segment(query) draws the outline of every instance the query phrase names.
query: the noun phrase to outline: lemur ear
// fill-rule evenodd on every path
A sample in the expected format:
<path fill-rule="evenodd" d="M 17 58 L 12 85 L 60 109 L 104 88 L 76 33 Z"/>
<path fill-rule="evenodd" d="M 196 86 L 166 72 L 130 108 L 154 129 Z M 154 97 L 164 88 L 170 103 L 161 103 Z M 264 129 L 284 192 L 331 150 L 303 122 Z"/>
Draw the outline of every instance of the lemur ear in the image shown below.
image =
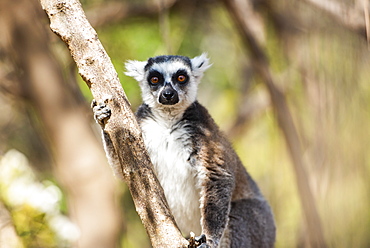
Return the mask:
<path fill-rule="evenodd" d="M 202 77 L 205 70 L 207 70 L 213 64 L 209 64 L 209 58 L 207 57 L 207 53 L 204 53 L 199 56 L 195 57 L 191 60 L 191 61 L 193 72 L 195 77 Z"/>
<path fill-rule="evenodd" d="M 139 82 L 143 81 L 144 79 L 145 70 L 144 70 L 146 63 L 148 62 L 144 61 L 128 60 L 125 64 L 126 70 L 125 74 L 132 77 Z"/>

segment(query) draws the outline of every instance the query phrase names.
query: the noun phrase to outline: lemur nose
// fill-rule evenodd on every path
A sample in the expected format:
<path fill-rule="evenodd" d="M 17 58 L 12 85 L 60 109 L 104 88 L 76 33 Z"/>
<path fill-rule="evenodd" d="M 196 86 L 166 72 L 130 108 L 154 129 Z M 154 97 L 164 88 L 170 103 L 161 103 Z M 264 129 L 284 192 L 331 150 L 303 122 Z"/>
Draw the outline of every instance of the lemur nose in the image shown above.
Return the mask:
<path fill-rule="evenodd" d="M 159 103 L 166 105 L 173 105 L 178 103 L 179 101 L 179 97 L 177 91 L 170 85 L 172 84 L 166 84 L 163 90 L 160 95 L 159 100 L 158 98 Z"/>
<path fill-rule="evenodd" d="M 174 91 L 171 89 L 167 89 L 163 92 L 163 96 L 168 100 L 172 99 L 174 96 Z"/>

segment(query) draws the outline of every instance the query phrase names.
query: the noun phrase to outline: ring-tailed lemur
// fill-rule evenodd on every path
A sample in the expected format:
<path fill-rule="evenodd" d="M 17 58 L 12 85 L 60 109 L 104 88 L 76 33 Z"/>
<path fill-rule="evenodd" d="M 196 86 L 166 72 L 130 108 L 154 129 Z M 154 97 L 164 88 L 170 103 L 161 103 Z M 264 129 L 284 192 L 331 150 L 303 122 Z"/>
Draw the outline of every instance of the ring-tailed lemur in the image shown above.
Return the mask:
<path fill-rule="evenodd" d="M 191 59 L 183 56 L 158 56 L 143 62 L 135 61 L 126 62 L 127 75 L 133 77 L 139 82 L 142 92 L 143 103 L 139 108 L 136 115 L 143 134 L 144 142 L 149 153 L 156 174 L 162 186 L 171 211 L 181 231 L 185 234 L 192 232 L 205 234 L 206 242 L 199 247 L 273 247 L 275 236 L 275 226 L 272 213 L 268 204 L 262 195 L 258 187 L 244 168 L 239 158 L 206 109 L 197 100 L 197 89 L 204 72 L 210 65 L 206 54 Z M 95 118 L 102 126 L 110 115 L 110 110 L 103 102 L 94 106 Z M 111 163 L 115 163 L 110 143 L 108 136 L 104 135 L 106 152 Z"/>

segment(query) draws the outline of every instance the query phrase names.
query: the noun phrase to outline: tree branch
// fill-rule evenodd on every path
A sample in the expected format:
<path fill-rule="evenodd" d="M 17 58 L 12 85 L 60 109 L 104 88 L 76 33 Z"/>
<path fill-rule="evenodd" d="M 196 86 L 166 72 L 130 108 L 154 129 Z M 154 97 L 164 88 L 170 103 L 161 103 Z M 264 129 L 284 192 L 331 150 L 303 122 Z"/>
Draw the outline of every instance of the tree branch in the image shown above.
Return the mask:
<path fill-rule="evenodd" d="M 269 92 L 271 101 L 276 112 L 278 123 L 283 134 L 284 135 L 293 164 L 298 189 L 307 227 L 309 242 L 311 247 L 326 247 L 321 225 L 321 221 L 316 208 L 315 203 L 309 184 L 305 170 L 305 164 L 302 158 L 302 152 L 298 134 L 291 115 L 284 95 L 280 89 L 275 84 L 268 62 L 268 58 L 262 48 L 262 44 L 256 39 L 251 31 L 250 24 L 248 20 L 248 15 L 244 12 L 244 8 L 240 5 L 242 1 L 238 0 L 224 0 L 225 3 L 240 32 L 245 45 L 251 53 L 253 64 L 257 73 L 258 73 Z"/>
<path fill-rule="evenodd" d="M 77 86 L 75 80 L 67 80 L 63 75 L 63 70 L 49 47 L 50 30 L 44 25 L 45 14 L 40 7 L 39 0 L 19 0 L 15 2 L 11 0 L 1 0 L 0 9 L 8 9 L 0 15 L 0 22 L 2 27 L 2 37 L 6 36 L 5 42 L 0 42 L 0 48 L 3 52 L 4 60 L 0 67 L 5 64 L 10 72 L 9 85 L 1 80 L 1 84 L 11 92 L 19 110 L 27 108 L 28 116 L 36 117 L 41 123 L 31 121 L 33 127 L 28 130 L 33 133 L 33 140 L 35 137 L 46 143 L 40 151 L 35 147 L 28 151 L 42 160 L 49 154 L 53 154 L 53 173 L 67 194 L 68 214 L 73 222 L 78 225 L 81 234 L 74 245 L 83 248 L 113 247 L 117 242 L 122 223 L 119 205 L 115 200 L 118 195 L 116 184 L 112 179 L 112 173 L 106 165 L 105 155 L 99 143 L 91 129 L 91 121 L 86 115 L 86 104 L 76 100 L 81 96 L 81 92 L 74 92 L 73 85 Z"/>
<path fill-rule="evenodd" d="M 186 247 L 188 243 L 182 236 L 170 212 L 162 189 L 153 171 L 151 162 L 143 142 L 140 129 L 118 78 L 117 74 L 96 33 L 87 20 L 78 0 L 40 0 L 42 6 L 50 18 L 50 27 L 67 45 L 82 77 L 89 87 L 94 97 L 98 101 L 109 99 L 108 104 L 112 111 L 112 115 L 105 127 L 105 131 L 110 137 L 121 163 L 119 168 L 112 168 L 117 176 L 127 183 L 135 204 L 136 209 L 142 221 L 152 243 L 153 247 Z"/>
<path fill-rule="evenodd" d="M 368 5 L 363 6 L 359 6 L 351 7 L 347 6 L 341 1 L 325 0 L 327 1 L 317 0 L 305 0 L 303 1 L 326 13 L 332 17 L 344 26 L 350 30 L 354 30 L 362 35 L 367 38 L 367 28 L 365 20 L 369 17 L 366 16 L 368 12 Z M 362 9 L 366 7 L 367 9 Z M 368 0 L 363 0 L 366 1 Z"/>

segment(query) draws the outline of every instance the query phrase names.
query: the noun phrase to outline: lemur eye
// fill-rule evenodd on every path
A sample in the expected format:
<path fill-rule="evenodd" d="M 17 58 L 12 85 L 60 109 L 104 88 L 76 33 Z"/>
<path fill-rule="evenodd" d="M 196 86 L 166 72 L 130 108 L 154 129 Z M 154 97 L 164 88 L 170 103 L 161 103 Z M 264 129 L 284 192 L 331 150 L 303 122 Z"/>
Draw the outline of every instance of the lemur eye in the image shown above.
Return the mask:
<path fill-rule="evenodd" d="M 184 82 L 186 80 L 186 76 L 182 75 L 179 75 L 177 79 L 179 82 Z"/>
<path fill-rule="evenodd" d="M 159 78 L 157 77 L 152 77 L 150 80 L 151 83 L 156 84 L 159 82 Z"/>

